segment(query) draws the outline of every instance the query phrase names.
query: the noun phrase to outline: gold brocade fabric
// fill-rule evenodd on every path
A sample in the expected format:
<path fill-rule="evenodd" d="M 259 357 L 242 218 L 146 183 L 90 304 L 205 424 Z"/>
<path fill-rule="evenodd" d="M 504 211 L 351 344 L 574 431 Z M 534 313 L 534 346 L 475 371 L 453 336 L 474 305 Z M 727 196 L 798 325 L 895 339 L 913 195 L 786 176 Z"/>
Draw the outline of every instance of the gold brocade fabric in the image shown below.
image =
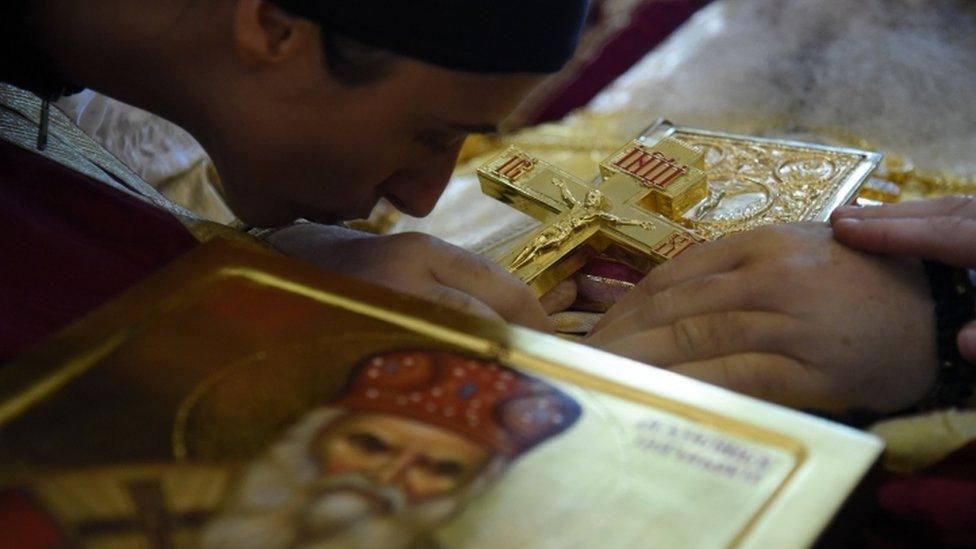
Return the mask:
<path fill-rule="evenodd" d="M 893 472 L 906 473 L 921 469 L 939 462 L 953 452 L 960 449 L 976 440 L 976 411 L 968 410 L 948 410 L 879 422 L 870 431 L 885 440 L 887 447 L 885 458 L 885 467 Z"/>
<path fill-rule="evenodd" d="M 193 165 L 190 169 L 174 175 L 156 184 L 156 188 L 169 199 L 186 208 L 205 219 L 226 225 L 234 224 L 236 218 L 227 206 L 217 190 L 217 184 L 219 177 L 214 166 L 210 160 L 205 158 Z"/>

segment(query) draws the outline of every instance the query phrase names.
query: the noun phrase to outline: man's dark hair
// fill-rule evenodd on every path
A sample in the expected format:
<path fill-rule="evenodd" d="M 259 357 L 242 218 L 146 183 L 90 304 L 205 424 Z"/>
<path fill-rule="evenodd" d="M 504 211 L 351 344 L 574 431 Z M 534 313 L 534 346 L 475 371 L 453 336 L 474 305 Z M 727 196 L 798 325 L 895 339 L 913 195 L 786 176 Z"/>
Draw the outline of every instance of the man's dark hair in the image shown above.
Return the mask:
<path fill-rule="evenodd" d="M 337 80 L 344 85 L 352 87 L 366 85 L 373 82 L 388 73 L 396 61 L 397 56 L 387 51 L 367 45 L 323 28 L 322 33 L 323 48 L 327 66 L 330 71 Z"/>

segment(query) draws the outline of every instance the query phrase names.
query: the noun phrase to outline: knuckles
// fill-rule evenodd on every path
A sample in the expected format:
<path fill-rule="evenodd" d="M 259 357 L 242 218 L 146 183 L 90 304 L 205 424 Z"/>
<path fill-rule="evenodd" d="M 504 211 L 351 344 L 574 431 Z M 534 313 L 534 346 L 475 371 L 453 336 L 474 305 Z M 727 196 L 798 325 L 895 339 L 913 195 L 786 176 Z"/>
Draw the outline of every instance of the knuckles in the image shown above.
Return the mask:
<path fill-rule="evenodd" d="M 668 291 L 667 290 L 652 294 L 648 297 L 646 303 L 636 308 L 641 321 L 642 325 L 654 318 L 673 318 L 677 311 L 679 306 L 678 299 L 674 291 Z"/>
<path fill-rule="evenodd" d="M 440 286 L 434 286 L 427 289 L 422 296 L 444 307 L 455 310 L 472 313 L 477 312 L 477 308 L 473 299 L 465 294 L 459 292 L 453 291 L 446 287 Z"/>
<path fill-rule="evenodd" d="M 829 227 L 822 224 L 808 223 L 794 223 L 790 224 L 765 226 L 754 231 L 758 244 L 755 248 L 758 253 L 780 255 L 821 246 L 832 241 L 832 232 Z"/>
<path fill-rule="evenodd" d="M 410 255 L 420 253 L 440 252 L 441 242 L 432 236 L 423 233 L 415 232 L 406 232 L 402 233 L 380 237 L 383 241 L 391 247 L 395 248 L 405 255 Z"/>
<path fill-rule="evenodd" d="M 670 324 L 671 338 L 676 350 L 683 356 L 688 356 L 693 354 L 702 347 L 715 347 L 719 343 L 715 337 L 715 331 L 703 317 L 693 317 L 679 320 Z"/>

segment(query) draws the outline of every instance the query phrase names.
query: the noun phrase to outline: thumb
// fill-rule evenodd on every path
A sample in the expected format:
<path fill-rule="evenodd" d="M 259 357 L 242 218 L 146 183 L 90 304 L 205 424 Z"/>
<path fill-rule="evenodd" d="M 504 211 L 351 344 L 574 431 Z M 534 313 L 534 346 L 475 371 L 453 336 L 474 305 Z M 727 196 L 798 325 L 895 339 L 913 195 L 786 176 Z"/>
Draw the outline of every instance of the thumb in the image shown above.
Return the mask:
<path fill-rule="evenodd" d="M 571 307 L 577 298 L 578 291 L 578 287 L 575 281 L 571 277 L 561 282 L 555 287 L 540 298 L 541 303 L 547 315 L 565 311 Z"/>

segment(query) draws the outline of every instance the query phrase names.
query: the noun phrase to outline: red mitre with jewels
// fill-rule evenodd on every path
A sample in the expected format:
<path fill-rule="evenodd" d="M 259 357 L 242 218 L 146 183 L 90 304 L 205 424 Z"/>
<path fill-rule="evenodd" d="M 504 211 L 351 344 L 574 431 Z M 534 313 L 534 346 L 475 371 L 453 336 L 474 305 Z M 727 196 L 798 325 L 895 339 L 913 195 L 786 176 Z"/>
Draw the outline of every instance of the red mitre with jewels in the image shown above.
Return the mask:
<path fill-rule="evenodd" d="M 345 392 L 335 405 L 355 410 L 406 417 L 452 431 L 509 458 L 514 458 L 571 426 L 580 416 L 580 407 L 570 397 L 551 386 L 495 363 L 443 351 L 405 351 L 380 355 L 366 360 L 357 367 Z"/>

